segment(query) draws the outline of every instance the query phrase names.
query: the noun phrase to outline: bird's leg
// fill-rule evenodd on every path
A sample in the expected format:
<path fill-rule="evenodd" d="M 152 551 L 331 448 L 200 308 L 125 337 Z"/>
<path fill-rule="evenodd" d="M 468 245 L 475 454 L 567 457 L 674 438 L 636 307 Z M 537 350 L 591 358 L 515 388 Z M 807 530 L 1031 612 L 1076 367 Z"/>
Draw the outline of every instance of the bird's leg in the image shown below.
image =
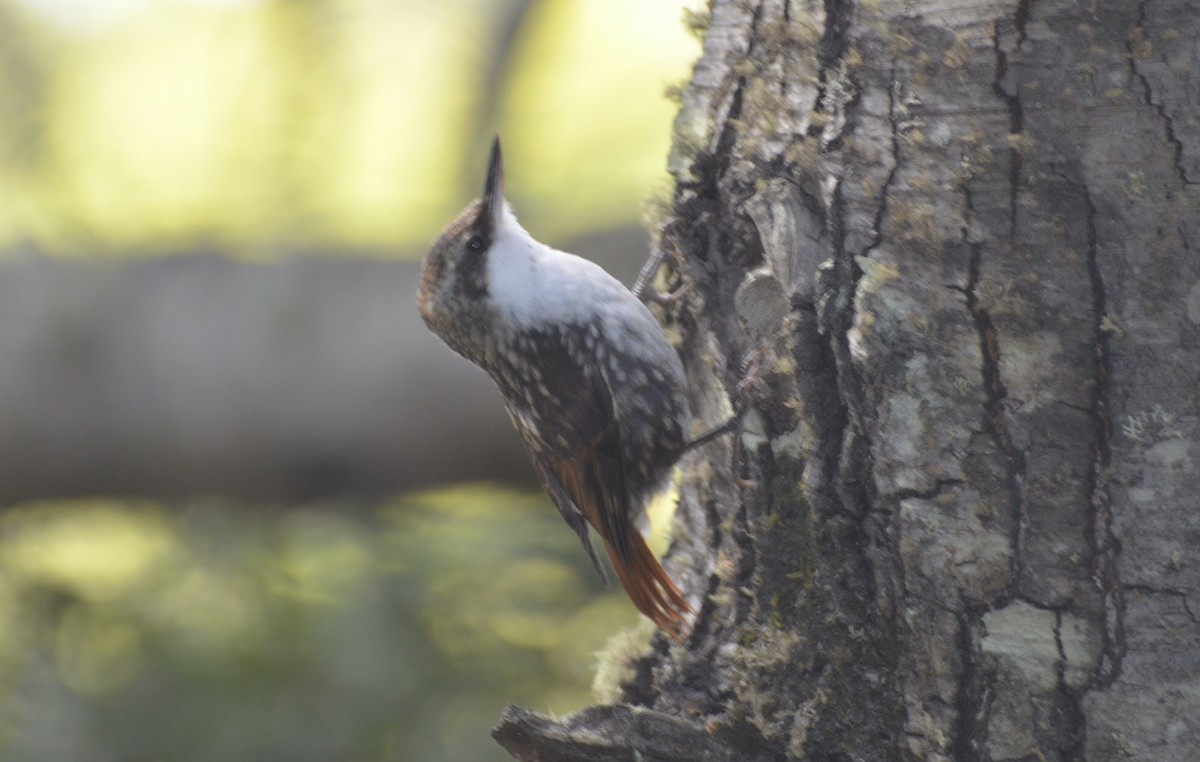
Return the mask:
<path fill-rule="evenodd" d="M 680 297 L 685 287 L 666 294 L 659 292 L 654 288 L 653 282 L 668 256 L 674 259 L 678 265 L 682 262 L 682 254 L 674 234 L 675 228 L 682 222 L 681 218 L 675 217 L 668 221 L 660 231 L 658 245 L 654 247 L 649 258 L 640 271 L 631 290 L 637 298 L 644 302 L 654 302 L 661 305 L 670 305 Z"/>

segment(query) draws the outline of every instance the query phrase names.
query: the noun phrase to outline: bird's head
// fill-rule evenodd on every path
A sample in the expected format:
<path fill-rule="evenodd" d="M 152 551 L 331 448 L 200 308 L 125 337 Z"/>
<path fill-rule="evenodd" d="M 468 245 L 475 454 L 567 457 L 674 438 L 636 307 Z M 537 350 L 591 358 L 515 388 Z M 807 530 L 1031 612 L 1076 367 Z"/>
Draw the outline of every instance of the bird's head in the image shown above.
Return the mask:
<path fill-rule="evenodd" d="M 488 294 L 488 255 L 505 224 L 504 176 L 500 140 L 497 135 L 492 147 L 482 196 L 469 204 L 444 230 L 425 259 L 417 300 L 418 309 L 425 322 L 436 333 L 450 342 L 447 332 L 457 331 L 455 323 L 464 316 L 477 313 Z"/>

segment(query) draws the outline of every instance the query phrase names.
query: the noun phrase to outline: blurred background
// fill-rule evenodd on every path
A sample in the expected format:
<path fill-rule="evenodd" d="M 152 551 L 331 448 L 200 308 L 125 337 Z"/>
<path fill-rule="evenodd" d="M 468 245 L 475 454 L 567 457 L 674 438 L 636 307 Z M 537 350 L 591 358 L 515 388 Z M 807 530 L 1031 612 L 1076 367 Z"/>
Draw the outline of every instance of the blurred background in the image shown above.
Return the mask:
<path fill-rule="evenodd" d="M 699 52 L 700 13 L 671 0 L 0 0 L 0 684 L 0 760 L 501 760 L 487 733 L 507 701 L 562 714 L 591 702 L 597 652 L 609 638 L 646 636 L 624 595 L 603 589 L 576 540 L 539 491 L 490 381 L 424 331 L 413 305 L 420 259 L 445 224 L 480 190 L 490 136 L 504 135 L 509 196 L 526 227 L 541 240 L 599 261 L 628 283 L 647 253 L 647 231 L 671 192 L 665 166 L 677 97 Z"/>

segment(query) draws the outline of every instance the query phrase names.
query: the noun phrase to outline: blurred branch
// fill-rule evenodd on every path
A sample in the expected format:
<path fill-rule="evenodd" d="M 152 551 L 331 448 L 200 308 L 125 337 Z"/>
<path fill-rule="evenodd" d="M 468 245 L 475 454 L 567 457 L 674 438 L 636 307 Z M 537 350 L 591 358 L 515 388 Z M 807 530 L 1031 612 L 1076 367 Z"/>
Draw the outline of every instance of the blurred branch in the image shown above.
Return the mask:
<path fill-rule="evenodd" d="M 491 38 L 491 48 L 483 60 L 482 84 L 476 106 L 478 135 L 470 139 L 470 146 L 464 146 L 464 156 L 474 156 L 478 161 L 465 161 L 460 164 L 464 177 L 460 187 L 473 189 L 479 184 L 478 166 L 482 165 L 486 150 L 499 123 L 499 113 L 506 94 L 506 86 L 512 71 L 515 56 L 519 49 L 517 45 L 522 28 L 538 0 L 512 0 L 496 5 L 494 27 L 496 32 Z"/>
<path fill-rule="evenodd" d="M 734 759 L 733 753 L 721 745 L 700 727 L 678 717 L 652 710 L 624 705 L 590 707 L 563 719 L 556 719 L 514 706 L 507 708 L 493 734 L 497 742 L 518 760 L 545 762 L 573 762 L 586 759 L 595 762 L 630 762 L 634 759 L 661 762 L 724 762 Z"/>
<path fill-rule="evenodd" d="M 0 378 L 0 458 L 6 465 L 0 500 L 106 494 L 171 497 L 214 492 L 249 498 L 301 497 L 346 492 L 391 492 L 423 484 L 467 478 L 525 480 L 528 468 L 488 379 L 439 345 L 421 324 L 411 303 L 419 265 L 393 262 L 296 260 L 270 265 L 236 263 L 213 256 L 192 256 L 117 265 L 88 264 L 32 258 L 0 266 L 0 355 L 6 359 Z"/>
<path fill-rule="evenodd" d="M 421 323 L 413 304 L 420 267 L 416 262 L 298 258 L 271 264 L 237 263 L 211 253 L 118 263 L 92 263 L 23 256 L 0 263 L 0 462 L 6 464 L 0 502 L 103 494 L 171 499 L 213 493 L 254 500 L 319 497 L 334 494 L 388 494 L 430 484 L 480 479 L 532 483 L 529 467 L 497 394 L 486 376 L 438 342 Z M 643 243 L 641 231 L 613 231 L 570 245 L 627 279 Z"/>

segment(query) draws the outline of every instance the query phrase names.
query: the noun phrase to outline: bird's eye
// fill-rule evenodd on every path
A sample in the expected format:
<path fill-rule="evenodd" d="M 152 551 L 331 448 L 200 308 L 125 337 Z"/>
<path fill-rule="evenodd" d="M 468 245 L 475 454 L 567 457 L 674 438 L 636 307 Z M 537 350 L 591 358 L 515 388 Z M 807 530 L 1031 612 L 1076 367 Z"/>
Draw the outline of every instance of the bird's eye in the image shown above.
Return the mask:
<path fill-rule="evenodd" d="M 483 249 L 484 245 L 483 239 L 477 235 L 473 235 L 468 241 L 466 245 L 468 250 L 474 252 L 478 252 Z"/>

